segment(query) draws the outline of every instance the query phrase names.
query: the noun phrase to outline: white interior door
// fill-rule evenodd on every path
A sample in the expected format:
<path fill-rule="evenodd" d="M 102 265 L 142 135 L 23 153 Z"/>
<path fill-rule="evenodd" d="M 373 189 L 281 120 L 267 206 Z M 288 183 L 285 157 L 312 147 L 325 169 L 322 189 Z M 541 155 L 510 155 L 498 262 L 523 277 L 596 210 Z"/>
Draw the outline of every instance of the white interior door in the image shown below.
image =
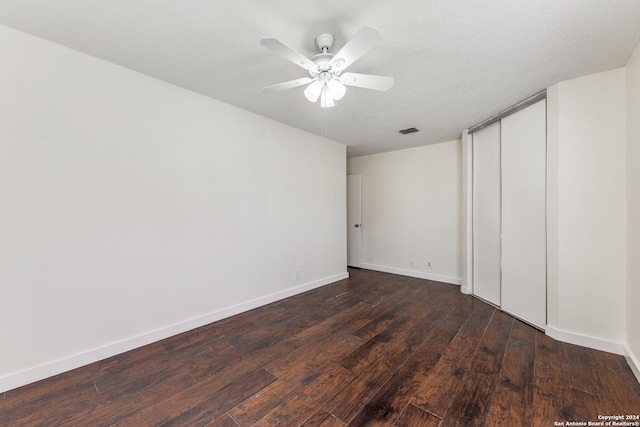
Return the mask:
<path fill-rule="evenodd" d="M 361 225 L 361 174 L 354 174 L 352 175 L 347 175 L 347 266 L 361 267 Z"/>
<path fill-rule="evenodd" d="M 473 293 L 479 297 L 498 306 L 501 304 L 501 210 L 500 121 L 473 133 L 473 280 Z"/>
<path fill-rule="evenodd" d="M 546 323 L 546 101 L 542 100 L 528 107 L 502 119 L 502 305 L 502 309 L 544 330 Z"/>

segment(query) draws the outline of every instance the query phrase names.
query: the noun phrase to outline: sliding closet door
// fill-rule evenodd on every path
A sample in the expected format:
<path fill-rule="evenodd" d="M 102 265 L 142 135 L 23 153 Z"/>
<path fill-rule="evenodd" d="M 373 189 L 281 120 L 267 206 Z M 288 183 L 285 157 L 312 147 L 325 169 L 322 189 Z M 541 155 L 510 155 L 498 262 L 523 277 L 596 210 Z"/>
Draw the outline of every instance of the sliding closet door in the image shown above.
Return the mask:
<path fill-rule="evenodd" d="M 501 208 L 500 135 L 500 124 L 499 122 L 473 133 L 473 272 L 474 294 L 483 299 L 499 306 L 500 302 L 500 278 L 501 274 L 500 259 L 501 246 L 500 241 Z"/>
<path fill-rule="evenodd" d="M 544 329 L 546 322 L 546 101 L 542 100 L 503 119 L 501 124 L 502 160 L 502 309 L 532 324 Z"/>

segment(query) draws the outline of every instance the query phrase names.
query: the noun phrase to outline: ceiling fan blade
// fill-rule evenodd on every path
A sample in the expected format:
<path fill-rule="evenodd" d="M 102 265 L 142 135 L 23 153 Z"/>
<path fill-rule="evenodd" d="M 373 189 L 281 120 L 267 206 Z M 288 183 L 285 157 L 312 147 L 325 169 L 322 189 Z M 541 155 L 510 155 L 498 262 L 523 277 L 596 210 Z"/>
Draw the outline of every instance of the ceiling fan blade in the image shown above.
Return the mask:
<path fill-rule="evenodd" d="M 374 28 L 363 26 L 334 56 L 329 63 L 336 69 L 343 70 L 362 56 L 382 40 L 381 34 Z"/>
<path fill-rule="evenodd" d="M 394 78 L 392 77 L 380 76 L 355 73 L 342 73 L 339 78 L 340 82 L 344 85 L 364 88 L 382 91 L 386 91 L 392 87 L 394 83 Z"/>
<path fill-rule="evenodd" d="M 307 70 L 316 70 L 317 66 L 314 62 L 297 51 L 275 38 L 272 37 L 268 38 L 264 38 L 260 41 L 262 45 L 279 54 L 299 66 Z"/>
<path fill-rule="evenodd" d="M 310 77 L 302 78 L 281 83 L 265 87 L 262 90 L 269 92 L 281 91 L 297 87 L 307 85 L 313 81 Z"/>

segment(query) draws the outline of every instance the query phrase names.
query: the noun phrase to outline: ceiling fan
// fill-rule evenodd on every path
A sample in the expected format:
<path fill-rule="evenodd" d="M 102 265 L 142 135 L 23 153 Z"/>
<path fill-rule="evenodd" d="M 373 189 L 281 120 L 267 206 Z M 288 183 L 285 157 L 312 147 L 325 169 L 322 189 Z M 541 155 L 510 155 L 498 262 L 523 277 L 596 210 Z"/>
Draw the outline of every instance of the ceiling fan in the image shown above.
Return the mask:
<path fill-rule="evenodd" d="M 307 99 L 313 103 L 320 99 L 321 108 L 334 107 L 336 100 L 342 99 L 346 92 L 346 86 L 351 86 L 382 91 L 386 91 L 393 86 L 395 80 L 391 77 L 355 73 L 343 72 L 346 68 L 357 60 L 383 39 L 377 29 L 364 26 L 336 54 L 328 53 L 334 42 L 334 38 L 331 34 L 323 33 L 317 36 L 315 41 L 320 53 L 310 59 L 295 50 L 274 37 L 262 38 L 261 44 L 308 71 L 310 77 L 306 77 L 281 83 L 263 88 L 264 91 L 273 92 L 308 85 L 304 92 Z"/>

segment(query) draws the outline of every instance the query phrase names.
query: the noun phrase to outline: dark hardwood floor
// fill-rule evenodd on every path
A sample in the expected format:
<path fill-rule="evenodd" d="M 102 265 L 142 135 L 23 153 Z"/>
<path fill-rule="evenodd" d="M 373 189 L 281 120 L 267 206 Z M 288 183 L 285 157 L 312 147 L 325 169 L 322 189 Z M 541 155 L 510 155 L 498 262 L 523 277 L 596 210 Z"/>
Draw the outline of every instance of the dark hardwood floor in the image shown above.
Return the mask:
<path fill-rule="evenodd" d="M 261 425 L 303 426 L 386 425 L 411 426 L 491 425 L 502 426 L 553 426 L 555 422 L 578 421 L 598 421 L 598 415 L 640 414 L 640 387 L 623 357 L 558 342 L 527 325 L 470 296 L 462 295 L 457 286 L 363 270 L 351 270 L 350 278 L 34 384 L 0 394 L 0 426 L 49 426 L 68 425 L 91 426 L 238 426 Z"/>

